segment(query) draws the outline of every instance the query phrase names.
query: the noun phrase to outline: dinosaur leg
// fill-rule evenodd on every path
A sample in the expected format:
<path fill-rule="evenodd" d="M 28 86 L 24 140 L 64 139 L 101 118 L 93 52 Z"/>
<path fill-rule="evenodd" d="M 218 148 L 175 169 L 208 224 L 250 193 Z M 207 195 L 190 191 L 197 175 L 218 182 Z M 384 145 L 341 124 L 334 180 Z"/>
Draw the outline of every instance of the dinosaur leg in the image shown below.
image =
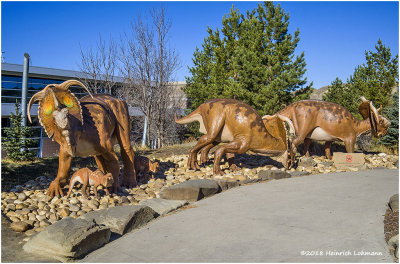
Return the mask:
<path fill-rule="evenodd" d="M 207 145 L 201 149 L 200 165 L 201 164 L 203 164 L 209 161 L 208 155 L 210 150 L 215 146 L 219 144 L 219 143 L 215 141 L 211 143 L 212 144 Z"/>
<path fill-rule="evenodd" d="M 326 141 L 325 144 L 324 149 L 325 147 L 325 155 L 327 159 L 331 159 L 332 158 L 331 155 L 331 150 L 330 152 L 332 141 Z"/>
<path fill-rule="evenodd" d="M 102 155 L 102 157 L 104 161 L 104 163 L 106 170 L 107 174 L 108 172 L 112 174 L 114 182 L 113 183 L 113 192 L 117 192 L 120 190 L 119 175 L 119 171 L 120 171 L 118 158 L 115 152 L 108 152 Z"/>
<path fill-rule="evenodd" d="M 100 155 L 96 155 L 98 156 L 94 156 L 96 163 L 100 171 L 101 170 L 105 175 L 106 171 L 105 165 L 104 161 L 104 158 Z"/>
<path fill-rule="evenodd" d="M 303 154 L 307 157 L 309 157 L 310 156 L 309 149 L 311 143 L 311 139 L 309 138 L 305 138 L 304 141 L 304 150 L 305 154 Z"/>
<path fill-rule="evenodd" d="M 235 171 L 240 170 L 240 168 L 234 163 L 235 161 L 235 154 L 233 153 L 226 153 L 226 158 L 227 158 L 230 170 Z"/>
<path fill-rule="evenodd" d="M 119 104 L 119 115 L 120 117 L 118 121 L 120 125 L 116 125 L 115 135 L 116 135 L 119 144 L 121 149 L 121 155 L 124 167 L 122 181 L 122 185 L 127 186 L 125 187 L 131 188 L 137 185 L 137 179 L 136 174 L 134 168 L 134 153 L 130 143 L 130 138 L 129 133 L 131 129 L 130 128 L 131 124 L 130 123 L 127 105 L 125 104 Z"/>
<path fill-rule="evenodd" d="M 241 140 L 237 140 L 229 143 L 218 148 L 217 149 L 214 154 L 214 174 L 217 175 L 222 175 L 225 173 L 221 170 L 220 166 L 220 162 L 224 154 L 227 153 L 233 154 L 236 153 L 243 153 L 247 151 L 248 149 L 248 143 Z"/>
<path fill-rule="evenodd" d="M 349 139 L 345 139 L 344 142 L 347 154 L 348 153 L 353 153 L 354 151 L 355 140 L 357 139 L 354 138 L 347 138 Z"/>
<path fill-rule="evenodd" d="M 47 191 L 47 195 L 51 197 L 58 196 L 63 196 L 63 192 L 61 188 L 61 186 L 65 185 L 67 182 L 69 174 L 72 158 L 72 156 L 71 156 L 60 147 L 59 162 L 59 166 L 57 176 L 55 180 L 51 183 Z"/>
<path fill-rule="evenodd" d="M 197 154 L 199 150 L 208 145 L 213 143 L 215 140 L 217 136 L 221 131 L 225 122 L 225 117 L 220 115 L 219 119 L 214 119 L 209 130 L 207 134 L 203 135 L 198 141 L 194 148 L 191 149 L 190 152 L 188 160 L 188 169 L 193 169 L 198 170 L 201 168 L 200 167 L 197 162 Z"/>

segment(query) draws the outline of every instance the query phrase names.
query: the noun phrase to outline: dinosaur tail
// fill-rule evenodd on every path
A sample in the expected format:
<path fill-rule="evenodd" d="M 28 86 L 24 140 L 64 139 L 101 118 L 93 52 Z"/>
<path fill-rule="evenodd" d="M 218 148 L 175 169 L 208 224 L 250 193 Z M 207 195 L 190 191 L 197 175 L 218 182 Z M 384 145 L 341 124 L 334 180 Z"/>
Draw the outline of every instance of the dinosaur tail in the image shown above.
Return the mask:
<path fill-rule="evenodd" d="M 186 116 L 179 119 L 178 120 L 177 113 L 175 113 L 175 117 L 174 118 L 176 123 L 181 124 L 188 124 L 193 122 L 198 121 L 201 119 L 202 119 L 199 109 L 198 107 L 197 109 L 193 111 L 193 112 Z"/>

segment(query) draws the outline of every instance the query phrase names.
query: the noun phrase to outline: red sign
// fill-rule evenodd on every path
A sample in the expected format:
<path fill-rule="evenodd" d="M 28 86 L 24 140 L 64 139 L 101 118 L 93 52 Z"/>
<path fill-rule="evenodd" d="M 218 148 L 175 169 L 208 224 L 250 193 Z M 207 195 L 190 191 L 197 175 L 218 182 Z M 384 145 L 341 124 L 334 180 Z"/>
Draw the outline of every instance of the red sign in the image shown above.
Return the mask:
<path fill-rule="evenodd" d="M 346 162 L 352 162 L 353 157 L 350 155 L 346 155 Z"/>

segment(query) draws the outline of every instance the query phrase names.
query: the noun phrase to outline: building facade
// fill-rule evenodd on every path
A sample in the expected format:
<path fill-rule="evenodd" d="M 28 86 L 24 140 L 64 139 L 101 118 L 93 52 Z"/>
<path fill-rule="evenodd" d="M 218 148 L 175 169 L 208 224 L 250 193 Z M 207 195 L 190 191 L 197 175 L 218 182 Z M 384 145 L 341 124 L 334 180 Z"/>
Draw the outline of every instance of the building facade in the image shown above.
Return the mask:
<path fill-rule="evenodd" d="M 16 102 L 21 104 L 23 64 L 1 63 L 1 119 L 2 137 L 4 137 L 3 128 L 10 126 L 10 114 L 15 112 L 15 106 Z M 84 75 L 83 72 L 33 66 L 29 66 L 27 103 L 35 93 L 41 90 L 47 85 L 61 83 L 67 80 L 74 79 L 83 79 Z M 36 148 L 39 157 L 45 157 L 58 155 L 59 145 L 49 139 L 39 123 L 37 117 L 37 113 L 38 105 L 34 103 L 31 109 L 32 124 L 27 123 L 34 131 L 34 138 L 37 142 Z M 129 115 L 135 118 L 140 118 L 144 116 L 142 112 L 136 107 L 129 106 Z M 73 86 L 69 89 L 79 98 L 87 94 L 85 90 L 78 86 Z M 116 86 L 122 85 L 122 78 L 115 76 Z M 174 85 L 180 91 L 185 82 L 180 82 Z M 2 152 L 2 158 L 7 153 Z"/>

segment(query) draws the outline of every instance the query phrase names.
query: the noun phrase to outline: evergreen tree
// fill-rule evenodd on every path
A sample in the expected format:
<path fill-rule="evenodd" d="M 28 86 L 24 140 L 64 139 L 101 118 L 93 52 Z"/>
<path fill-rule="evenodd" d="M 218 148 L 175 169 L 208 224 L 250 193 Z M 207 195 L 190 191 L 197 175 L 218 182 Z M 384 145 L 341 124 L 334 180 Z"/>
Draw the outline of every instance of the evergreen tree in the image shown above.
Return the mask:
<path fill-rule="evenodd" d="M 292 35 L 288 33 L 289 17 L 279 5 L 275 6 L 272 2 L 265 2 L 243 16 L 233 5 L 229 14 L 224 16 L 222 20 L 223 28 L 214 30 L 208 28 L 208 34 L 202 45 L 202 50 L 196 49 L 193 60 L 194 66 L 189 69 L 192 76 L 186 77 L 187 85 L 185 92 L 190 99 L 192 111 L 211 97 L 232 98 L 246 102 L 256 109 L 260 114 L 273 114 L 294 101 L 308 98 L 312 91 L 311 84 L 306 87 L 307 79 L 302 77 L 306 70 L 306 65 L 303 52 L 298 56 L 293 55 L 299 41 L 299 29 Z"/>
<path fill-rule="evenodd" d="M 11 125 L 10 127 L 5 127 L 4 131 L 6 135 L 2 143 L 4 149 L 7 153 L 7 157 L 14 161 L 19 161 L 32 160 L 36 157 L 36 153 L 27 149 L 33 146 L 34 140 L 28 138 L 32 135 L 32 129 L 26 126 L 22 126 L 22 114 L 19 109 L 19 105 L 16 101 L 15 108 L 15 114 L 11 113 L 10 117 Z"/>
<path fill-rule="evenodd" d="M 392 101 L 393 102 L 390 106 L 385 109 L 384 114 L 388 119 L 391 123 L 387 133 L 385 136 L 380 139 L 379 139 L 378 143 L 393 148 L 398 148 L 399 130 L 399 95 L 397 91 L 393 96 Z"/>
<path fill-rule="evenodd" d="M 361 119 L 361 115 L 359 113 L 357 101 L 358 103 L 360 98 L 359 94 L 355 91 L 349 90 L 352 88 L 345 84 L 343 84 L 342 80 L 337 77 L 331 84 L 328 88 L 327 92 L 323 96 L 324 101 L 332 102 L 340 105 L 344 107 L 353 114 L 357 118 Z"/>

